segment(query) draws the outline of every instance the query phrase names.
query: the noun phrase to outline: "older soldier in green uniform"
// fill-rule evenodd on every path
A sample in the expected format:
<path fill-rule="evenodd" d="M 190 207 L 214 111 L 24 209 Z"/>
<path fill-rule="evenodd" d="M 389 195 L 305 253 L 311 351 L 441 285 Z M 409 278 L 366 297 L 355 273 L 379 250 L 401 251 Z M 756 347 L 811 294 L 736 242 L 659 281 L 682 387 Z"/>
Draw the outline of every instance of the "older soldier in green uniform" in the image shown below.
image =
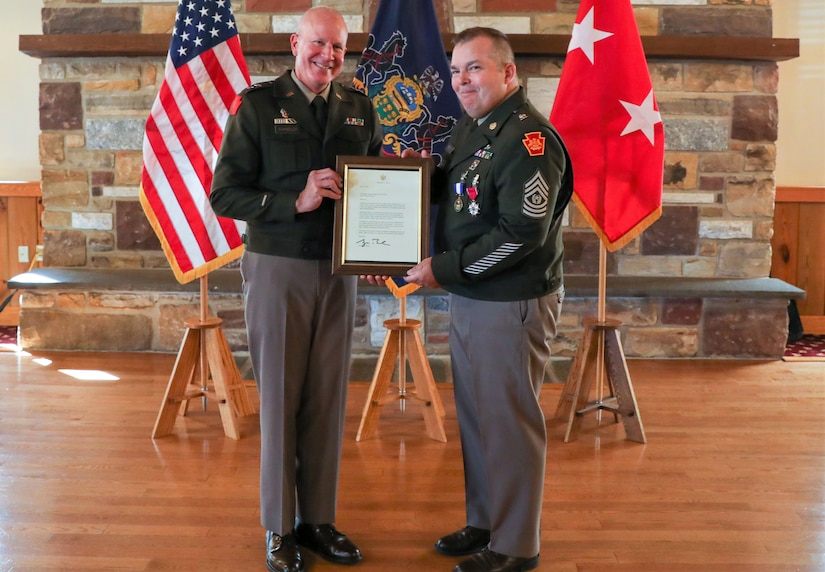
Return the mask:
<path fill-rule="evenodd" d="M 549 340 L 555 335 L 563 297 L 561 214 L 572 192 L 572 168 L 564 144 L 546 119 L 530 104 L 518 83 L 513 52 L 505 35 L 491 28 L 470 28 L 456 35 L 451 63 L 452 86 L 466 112 L 453 133 L 443 163 L 436 172 L 433 189 L 441 192 L 436 253 L 409 270 L 406 280 L 427 287 L 441 286 L 450 293 L 451 325 L 449 343 L 464 465 L 467 526 L 438 540 L 435 550 L 448 555 L 474 555 L 458 563 L 454 572 L 506 572 L 528 570 L 538 567 L 540 546 L 540 521 L 546 457 L 546 424 L 538 399 L 550 353 Z"/>
<path fill-rule="evenodd" d="M 333 81 L 342 69 L 348 33 L 342 16 L 332 8 L 318 7 L 306 11 L 290 41 L 296 67 L 273 81 L 251 87 L 242 93 L 231 110 L 214 176 L 210 200 L 216 214 L 246 221 L 245 250 L 241 264 L 249 350 L 261 403 L 261 519 L 267 531 L 267 567 L 274 572 L 296 572 L 305 569 L 299 546 L 313 550 L 332 562 L 350 564 L 362 559 L 358 548 L 334 527 L 337 489 L 355 307 L 356 277 L 331 275 L 334 201 L 341 198 L 342 181 L 334 169 L 337 155 L 378 155 L 381 147 L 381 126 L 367 96 Z"/>

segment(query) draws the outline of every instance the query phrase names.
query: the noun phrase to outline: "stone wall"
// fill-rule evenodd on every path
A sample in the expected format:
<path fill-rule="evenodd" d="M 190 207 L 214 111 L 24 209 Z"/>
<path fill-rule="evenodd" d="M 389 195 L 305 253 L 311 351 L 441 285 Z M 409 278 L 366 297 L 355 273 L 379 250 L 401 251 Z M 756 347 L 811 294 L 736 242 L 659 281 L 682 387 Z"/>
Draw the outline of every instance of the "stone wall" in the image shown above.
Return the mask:
<path fill-rule="evenodd" d="M 682 61 L 648 59 L 667 137 L 662 218 L 627 246 L 608 256 L 608 274 L 623 276 L 651 276 L 739 278 L 767 277 L 770 269 L 777 125 L 777 64 L 771 61 L 686 59 Z M 138 202 L 143 126 L 162 79 L 164 58 L 44 58 L 40 70 L 40 147 L 44 207 L 45 266 L 108 268 L 164 268 L 169 266 Z M 70 316 L 89 314 L 89 330 L 103 318 L 112 335 L 102 336 L 92 349 L 123 349 L 105 344 L 129 338 L 121 330 L 141 332 L 139 349 L 175 351 L 179 342 L 180 318 L 196 307 L 196 298 L 181 295 L 116 293 L 64 293 L 54 291 L 25 295 L 21 317 L 24 345 L 47 347 L 59 344 L 61 339 L 82 340 L 79 332 L 53 335 L 37 320 L 58 319 L 66 309 L 67 331 L 83 322 Z M 633 5 L 642 35 L 771 37 L 770 0 L 636 0 Z M 108 0 L 44 0 L 43 34 L 171 33 L 177 2 Z M 444 32 L 488 24 L 513 34 L 569 34 L 578 8 L 578 0 L 434 0 Z M 627 355 L 705 356 L 687 324 L 667 322 L 667 312 L 657 301 L 616 300 L 636 334 L 628 339 Z M 310 0 L 235 0 L 233 4 L 240 32 L 291 32 Z M 598 239 L 572 204 L 565 218 L 566 274 L 598 275 Z M 538 108 L 549 115 L 564 58 L 517 57 L 520 79 Z M 383 338 L 382 320 L 397 311 L 394 298 L 379 294 L 359 297 L 356 352 L 376 353 Z M 437 296 L 411 299 L 410 316 L 425 320 L 428 350 L 442 355 L 446 347 L 446 298 Z M 570 300 L 565 308 L 564 329 L 556 350 L 569 355 L 575 347 L 582 315 L 594 312 L 593 299 Z M 351 32 L 367 32 L 378 1 L 340 0 L 331 3 L 345 15 Z M 291 56 L 247 57 L 253 80 L 274 77 L 292 65 Z M 234 324 L 231 338 L 236 349 L 244 346 L 239 294 L 211 301 Z M 142 316 L 139 325 L 122 326 L 115 316 L 120 313 Z M 359 54 L 349 53 L 344 78 L 353 76 Z M 781 311 L 768 328 L 780 333 L 787 327 Z M 681 313 L 702 315 L 703 300 L 690 301 L 700 307 Z"/>

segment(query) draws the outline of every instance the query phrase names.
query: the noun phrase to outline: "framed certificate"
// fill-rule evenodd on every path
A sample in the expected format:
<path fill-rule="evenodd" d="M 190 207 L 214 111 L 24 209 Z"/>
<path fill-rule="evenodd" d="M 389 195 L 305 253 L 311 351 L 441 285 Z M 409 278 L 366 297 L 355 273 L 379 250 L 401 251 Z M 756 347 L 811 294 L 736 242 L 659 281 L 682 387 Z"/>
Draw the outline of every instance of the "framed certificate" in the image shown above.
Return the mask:
<path fill-rule="evenodd" d="M 333 274 L 400 275 L 429 255 L 430 159 L 385 157 L 337 156 L 337 169 L 343 180 L 343 198 L 335 203 L 333 254 Z"/>

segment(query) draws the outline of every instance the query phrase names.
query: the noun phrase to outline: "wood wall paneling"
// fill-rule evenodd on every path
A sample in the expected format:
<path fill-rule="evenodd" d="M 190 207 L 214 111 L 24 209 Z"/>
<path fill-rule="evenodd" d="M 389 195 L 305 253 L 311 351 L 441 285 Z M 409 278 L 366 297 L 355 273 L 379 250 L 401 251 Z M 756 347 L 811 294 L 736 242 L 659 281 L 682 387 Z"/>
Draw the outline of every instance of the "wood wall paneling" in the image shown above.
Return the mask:
<path fill-rule="evenodd" d="M 39 182 L 23 183 L 0 183 L 0 304 L 5 300 L 11 292 L 6 286 L 8 279 L 27 270 L 36 251 L 36 246 L 42 243 L 42 229 L 40 223 L 42 204 Z M 19 313 L 19 296 L 16 296 L 0 314 L 0 325 L 17 325 Z M 27 247 L 27 261 L 23 262 L 19 261 L 19 247 Z"/>
<path fill-rule="evenodd" d="M 771 276 L 806 290 L 806 298 L 797 302 L 805 333 L 825 334 L 825 253 L 825 187 L 777 187 L 774 217 L 774 234 L 772 240 L 772 259 Z"/>
<path fill-rule="evenodd" d="M 800 205 L 796 203 L 777 203 L 775 208 L 774 217 L 774 232 L 772 240 L 772 257 L 771 276 L 789 283 L 796 285 L 797 281 L 797 251 L 799 212 Z"/>
<path fill-rule="evenodd" d="M 798 286 L 806 290 L 806 298 L 802 301 L 800 312 L 805 315 L 825 315 L 825 256 L 822 249 L 825 244 L 825 204 L 805 204 L 799 210 L 798 269 Z"/>

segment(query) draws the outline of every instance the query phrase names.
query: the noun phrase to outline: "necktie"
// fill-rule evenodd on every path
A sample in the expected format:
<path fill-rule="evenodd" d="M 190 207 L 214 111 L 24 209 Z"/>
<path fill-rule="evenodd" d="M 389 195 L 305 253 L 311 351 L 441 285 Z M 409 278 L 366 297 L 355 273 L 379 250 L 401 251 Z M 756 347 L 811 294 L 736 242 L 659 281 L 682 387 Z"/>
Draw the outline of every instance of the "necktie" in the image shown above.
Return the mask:
<path fill-rule="evenodd" d="M 318 95 L 313 100 L 311 104 L 316 120 L 322 131 L 325 131 L 327 120 L 327 104 L 322 96 Z"/>

